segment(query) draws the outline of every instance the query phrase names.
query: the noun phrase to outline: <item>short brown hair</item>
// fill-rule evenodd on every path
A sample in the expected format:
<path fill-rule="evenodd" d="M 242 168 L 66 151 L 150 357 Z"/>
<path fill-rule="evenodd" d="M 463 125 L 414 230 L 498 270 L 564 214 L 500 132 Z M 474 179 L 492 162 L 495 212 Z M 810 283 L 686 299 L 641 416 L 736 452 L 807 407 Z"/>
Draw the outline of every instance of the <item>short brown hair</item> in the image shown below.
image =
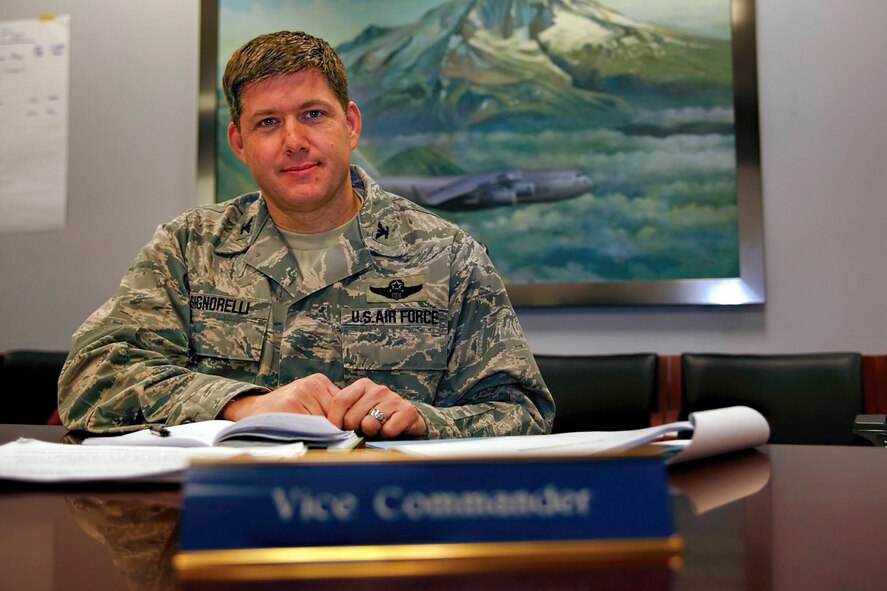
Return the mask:
<path fill-rule="evenodd" d="M 251 83 L 280 75 L 292 74 L 306 70 L 315 69 L 322 73 L 345 111 L 349 102 L 347 77 L 344 65 L 335 50 L 324 40 L 300 31 L 280 31 L 256 37 L 235 51 L 227 63 L 222 82 L 231 120 L 239 129 L 242 106 L 240 98 L 244 87 Z"/>

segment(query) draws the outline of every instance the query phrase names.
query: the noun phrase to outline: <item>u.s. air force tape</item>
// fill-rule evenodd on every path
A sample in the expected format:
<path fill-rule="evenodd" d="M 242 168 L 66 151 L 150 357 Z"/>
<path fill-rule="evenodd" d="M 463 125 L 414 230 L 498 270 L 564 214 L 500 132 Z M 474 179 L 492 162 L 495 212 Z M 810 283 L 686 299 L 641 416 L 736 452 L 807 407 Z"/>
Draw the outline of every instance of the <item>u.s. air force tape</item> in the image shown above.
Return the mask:
<path fill-rule="evenodd" d="M 343 309 L 342 314 L 342 325 L 351 327 L 360 326 L 424 327 L 434 327 L 445 326 L 447 321 L 447 311 L 443 309 L 420 307 L 410 307 L 400 306 L 387 308 L 359 308 Z"/>

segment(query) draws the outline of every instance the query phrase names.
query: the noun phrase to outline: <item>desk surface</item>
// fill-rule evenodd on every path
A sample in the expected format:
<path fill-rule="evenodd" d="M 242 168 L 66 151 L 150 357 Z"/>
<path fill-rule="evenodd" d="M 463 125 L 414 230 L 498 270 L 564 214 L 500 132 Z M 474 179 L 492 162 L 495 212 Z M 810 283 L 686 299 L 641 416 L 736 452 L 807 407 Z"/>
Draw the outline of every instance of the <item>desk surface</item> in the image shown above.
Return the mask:
<path fill-rule="evenodd" d="M 675 570 L 630 568 L 464 576 L 382 580 L 319 581 L 301 586 L 312 589 L 509 589 L 663 589 L 776 590 L 863 589 L 880 587 L 887 572 L 887 448 L 771 445 L 761 449 L 673 468 L 670 473 L 678 531 L 685 540 L 681 566 Z M 175 550 L 180 495 L 177 486 L 30 486 L 0 483 L 0 565 L 5 588 L 21 590 L 130 589 L 176 589 L 169 561 Z M 58 441 L 66 432 L 60 427 L 0 425 L 0 443 L 22 436 Z M 217 584 L 189 584 L 186 589 L 224 589 L 230 586 Z M 250 584 L 239 588 L 260 588 Z"/>

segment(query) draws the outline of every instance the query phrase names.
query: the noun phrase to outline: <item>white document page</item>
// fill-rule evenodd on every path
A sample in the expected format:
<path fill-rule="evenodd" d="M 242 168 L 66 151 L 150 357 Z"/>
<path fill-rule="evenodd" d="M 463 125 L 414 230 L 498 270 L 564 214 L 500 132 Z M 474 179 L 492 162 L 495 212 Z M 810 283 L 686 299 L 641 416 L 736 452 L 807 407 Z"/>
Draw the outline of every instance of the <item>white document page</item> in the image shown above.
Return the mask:
<path fill-rule="evenodd" d="M 368 442 L 367 447 L 385 449 L 395 449 L 412 455 L 428 457 L 479 456 L 489 457 L 510 456 L 515 454 L 551 456 L 560 455 L 574 455 L 581 456 L 620 451 L 640 445 L 677 430 L 692 430 L 692 423 L 682 422 L 634 430 L 608 432 L 604 431 L 576 432 L 547 435 L 515 436 L 424 441 Z"/>
<path fill-rule="evenodd" d="M 81 444 L 85 446 L 141 446 L 186 447 L 212 447 L 219 432 L 235 423 L 225 420 L 208 420 L 166 427 L 171 436 L 163 437 L 153 433 L 150 429 L 145 429 L 115 436 L 91 437 L 85 438 Z"/>
<path fill-rule="evenodd" d="M 0 218 L 0 232 L 45 230 L 63 228 L 66 219 L 70 29 L 70 16 L 63 16 L 0 22 L 0 167 L 0 208 L 4 213 Z"/>
<path fill-rule="evenodd" d="M 444 458 L 449 457 L 502 457 L 518 455 L 549 456 L 583 456 L 616 452 L 646 444 L 664 436 L 684 432 L 693 432 L 692 440 L 669 440 L 661 445 L 673 454 L 668 461 L 674 463 L 745 449 L 766 443 L 769 436 L 769 427 L 765 418 L 759 412 L 747 407 L 738 406 L 691 413 L 688 421 L 676 422 L 637 430 L 576 432 L 547 435 L 495 437 L 426 441 L 369 442 L 367 448 L 394 449 L 416 456 Z"/>
<path fill-rule="evenodd" d="M 180 474 L 186 469 L 190 461 L 197 459 L 220 460 L 246 454 L 257 459 L 268 460 L 286 460 L 299 457 L 307 451 L 303 443 L 298 443 L 256 448 L 223 448 L 213 447 L 191 448 L 162 447 L 88 446 L 42 442 L 37 440 L 20 438 L 16 441 L 0 446 L 0 479 L 35 482 L 116 481 Z"/>

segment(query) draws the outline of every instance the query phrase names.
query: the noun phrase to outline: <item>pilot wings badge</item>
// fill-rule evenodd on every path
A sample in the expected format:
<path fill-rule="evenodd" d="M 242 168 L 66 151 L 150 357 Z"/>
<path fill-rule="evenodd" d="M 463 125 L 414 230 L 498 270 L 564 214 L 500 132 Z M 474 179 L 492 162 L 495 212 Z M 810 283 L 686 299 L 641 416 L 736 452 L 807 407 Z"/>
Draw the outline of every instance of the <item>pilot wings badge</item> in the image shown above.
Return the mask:
<path fill-rule="evenodd" d="M 408 285 L 406 281 L 421 279 L 421 277 L 414 277 L 402 279 L 398 278 L 390 280 L 385 283 L 386 279 L 371 281 L 367 295 L 367 301 L 373 301 L 377 302 L 388 301 L 416 301 L 426 298 L 418 296 L 424 287 L 424 283 L 419 283 Z"/>

